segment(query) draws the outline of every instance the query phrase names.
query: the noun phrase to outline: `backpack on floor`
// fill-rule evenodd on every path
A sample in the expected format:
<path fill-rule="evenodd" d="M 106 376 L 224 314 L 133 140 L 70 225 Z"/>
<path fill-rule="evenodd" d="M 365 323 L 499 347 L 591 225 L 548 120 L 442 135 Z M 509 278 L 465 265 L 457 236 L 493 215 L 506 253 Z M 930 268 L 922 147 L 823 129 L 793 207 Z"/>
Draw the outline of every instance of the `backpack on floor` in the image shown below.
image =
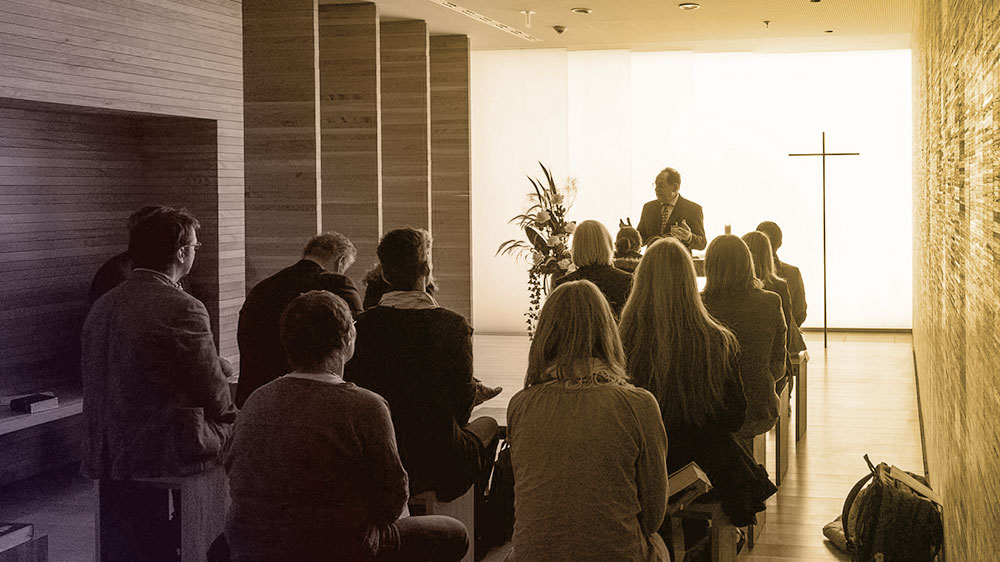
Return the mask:
<path fill-rule="evenodd" d="M 847 550 L 855 562 L 933 562 L 941 551 L 943 539 L 943 526 L 939 500 L 921 476 L 882 463 L 875 467 L 865 455 L 870 472 L 855 484 L 845 501 L 840 519 Z"/>

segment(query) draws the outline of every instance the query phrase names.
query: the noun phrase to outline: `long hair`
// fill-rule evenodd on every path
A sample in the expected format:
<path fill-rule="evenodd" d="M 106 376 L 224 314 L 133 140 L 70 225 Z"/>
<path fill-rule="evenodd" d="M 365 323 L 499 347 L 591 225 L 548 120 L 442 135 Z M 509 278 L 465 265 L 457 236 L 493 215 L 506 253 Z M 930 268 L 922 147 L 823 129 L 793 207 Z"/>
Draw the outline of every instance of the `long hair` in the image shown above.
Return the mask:
<path fill-rule="evenodd" d="M 573 234 L 571 254 L 573 262 L 579 267 L 591 265 L 612 265 L 612 240 L 609 232 L 603 224 L 594 220 L 585 220 L 578 225 Z"/>
<path fill-rule="evenodd" d="M 742 239 L 747 245 L 751 253 L 754 266 L 755 276 L 767 287 L 773 286 L 781 279 L 776 273 L 773 257 L 773 250 L 769 239 L 767 235 L 758 231 L 753 231 L 744 235 Z"/>
<path fill-rule="evenodd" d="M 580 378 L 581 370 L 590 368 L 591 359 L 601 360 L 608 368 L 603 378 L 608 382 L 623 384 L 627 382 L 624 353 L 610 306 L 604 296 L 591 281 L 582 280 L 561 284 L 548 296 L 540 313 L 538 323 L 529 353 L 525 382 L 526 387 L 556 379 L 570 382 Z"/>
<path fill-rule="evenodd" d="M 710 414 L 722 407 L 725 378 L 731 375 L 739 345 L 731 332 L 708 314 L 699 295 L 692 258 L 684 246 L 673 238 L 665 238 L 649 247 L 636 270 L 632 291 L 622 313 L 620 331 L 626 356 L 627 372 L 634 383 L 652 392 L 659 401 L 664 422 L 668 427 L 679 423 L 702 424 Z"/>
<path fill-rule="evenodd" d="M 710 297 L 726 295 L 755 288 L 761 288 L 762 284 L 755 276 L 753 259 L 749 249 L 744 241 L 735 235 L 725 234 L 717 237 L 708 245 L 705 256 L 705 264 L 706 284 L 704 290 L 704 295 Z"/>

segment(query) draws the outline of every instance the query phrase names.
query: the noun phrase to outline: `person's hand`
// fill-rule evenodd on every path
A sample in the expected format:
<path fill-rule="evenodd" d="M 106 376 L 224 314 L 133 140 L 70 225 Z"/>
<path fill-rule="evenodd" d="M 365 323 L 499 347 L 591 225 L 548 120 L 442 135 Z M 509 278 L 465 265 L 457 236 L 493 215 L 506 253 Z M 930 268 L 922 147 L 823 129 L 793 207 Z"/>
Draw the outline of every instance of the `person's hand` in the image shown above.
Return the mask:
<path fill-rule="evenodd" d="M 686 242 L 690 241 L 693 236 L 689 226 L 686 222 L 686 220 L 682 220 L 681 223 L 673 225 L 670 232 L 671 235 L 681 241 Z"/>

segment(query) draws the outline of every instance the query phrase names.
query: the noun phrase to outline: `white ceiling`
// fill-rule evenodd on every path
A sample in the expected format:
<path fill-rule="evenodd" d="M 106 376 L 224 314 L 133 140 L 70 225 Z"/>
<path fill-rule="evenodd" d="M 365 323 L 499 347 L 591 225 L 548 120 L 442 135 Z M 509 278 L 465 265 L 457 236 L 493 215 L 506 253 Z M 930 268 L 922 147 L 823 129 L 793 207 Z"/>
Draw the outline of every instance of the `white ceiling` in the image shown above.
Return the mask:
<path fill-rule="evenodd" d="M 432 34 L 461 34 L 470 36 L 473 50 L 548 48 L 564 48 L 572 50 L 606 49 L 724 51 L 769 51 L 790 52 L 909 48 L 913 0 L 730 0 L 700 0 L 700 10 L 684 11 L 678 8 L 679 0 L 376 0 L 383 19 L 421 19 L 427 21 Z M 474 12 L 536 38 L 537 42 L 530 41 L 463 14 L 443 4 Z M 593 9 L 590 15 L 575 14 L 569 10 L 575 6 Z M 534 10 L 529 29 L 520 10 Z M 561 36 L 551 28 L 557 25 L 566 26 L 566 30 Z M 319 0 L 323 3 L 342 3 L 346 0 Z"/>

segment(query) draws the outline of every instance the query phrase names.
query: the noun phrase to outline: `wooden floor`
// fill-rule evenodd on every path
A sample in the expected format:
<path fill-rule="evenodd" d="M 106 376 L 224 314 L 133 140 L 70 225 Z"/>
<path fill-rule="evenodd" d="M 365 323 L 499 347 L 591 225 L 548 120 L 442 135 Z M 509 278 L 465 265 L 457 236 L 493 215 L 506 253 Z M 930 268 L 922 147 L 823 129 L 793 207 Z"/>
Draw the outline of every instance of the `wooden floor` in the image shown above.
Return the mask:
<path fill-rule="evenodd" d="M 793 447 L 789 473 L 778 494 L 768 502 L 766 530 L 753 552 L 744 552 L 739 560 L 750 562 L 848 560 L 825 542 L 821 527 L 839 513 L 844 498 L 855 481 L 867 471 L 861 455 L 868 453 L 874 462 L 885 461 L 917 473 L 923 472 L 913 370 L 911 341 L 908 335 L 848 333 L 831 334 L 829 349 L 824 354 L 821 334 L 806 333 L 809 350 L 809 426 L 806 435 Z M 50 473 L 0 489 L 0 521 L 20 521 L 34 523 L 38 532 L 50 535 L 50 560 L 61 562 L 93 561 L 95 487 L 91 482 L 78 476 L 71 469 Z M 509 398 L 522 387 L 529 343 L 526 337 L 476 335 L 474 342 L 475 371 L 487 384 L 504 386 L 503 394 L 483 405 L 476 413 L 492 415 L 503 421 Z M 487 560 L 502 560 L 502 549 L 495 550 Z"/>

